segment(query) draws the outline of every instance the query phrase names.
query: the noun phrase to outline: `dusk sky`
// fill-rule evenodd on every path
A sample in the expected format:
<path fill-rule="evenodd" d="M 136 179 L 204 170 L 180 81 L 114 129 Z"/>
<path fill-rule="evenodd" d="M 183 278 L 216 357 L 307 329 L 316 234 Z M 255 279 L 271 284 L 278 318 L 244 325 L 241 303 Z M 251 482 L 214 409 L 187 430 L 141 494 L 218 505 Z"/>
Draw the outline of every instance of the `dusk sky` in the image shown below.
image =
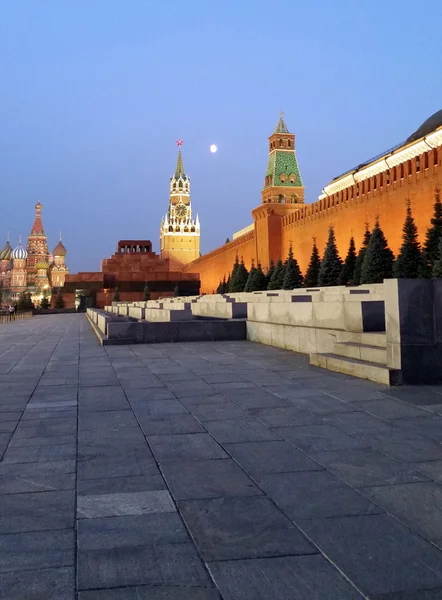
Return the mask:
<path fill-rule="evenodd" d="M 158 253 L 160 222 L 168 207 L 169 179 L 176 165 L 176 139 L 182 138 L 185 169 L 191 178 L 193 211 L 201 220 L 201 248 L 203 253 L 225 242 L 226 237 L 251 223 L 251 209 L 259 205 L 267 160 L 267 141 L 283 109 L 288 130 L 296 134 L 296 149 L 308 203 L 315 201 L 323 186 L 340 173 L 406 139 L 429 115 L 442 108 L 441 1 L 322 0 L 299 1 L 225 0 L 218 2 L 207 0 L 0 0 L 0 247 L 10 230 L 12 244 L 30 232 L 37 200 L 43 203 L 43 220 L 51 251 L 62 229 L 70 272 L 99 270 L 101 259 L 114 253 L 118 239 L 150 239 Z M 210 143 L 219 146 L 216 155 L 209 152 Z"/>

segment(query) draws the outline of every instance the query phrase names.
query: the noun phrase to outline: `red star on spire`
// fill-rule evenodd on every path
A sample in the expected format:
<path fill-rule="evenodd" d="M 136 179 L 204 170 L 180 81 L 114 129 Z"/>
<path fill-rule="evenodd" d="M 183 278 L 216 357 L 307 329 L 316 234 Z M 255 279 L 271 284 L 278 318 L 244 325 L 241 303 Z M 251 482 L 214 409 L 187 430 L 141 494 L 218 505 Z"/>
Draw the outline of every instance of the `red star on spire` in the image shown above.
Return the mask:
<path fill-rule="evenodd" d="M 178 147 L 182 146 L 183 145 L 183 141 L 180 139 L 178 139 L 176 143 Z"/>

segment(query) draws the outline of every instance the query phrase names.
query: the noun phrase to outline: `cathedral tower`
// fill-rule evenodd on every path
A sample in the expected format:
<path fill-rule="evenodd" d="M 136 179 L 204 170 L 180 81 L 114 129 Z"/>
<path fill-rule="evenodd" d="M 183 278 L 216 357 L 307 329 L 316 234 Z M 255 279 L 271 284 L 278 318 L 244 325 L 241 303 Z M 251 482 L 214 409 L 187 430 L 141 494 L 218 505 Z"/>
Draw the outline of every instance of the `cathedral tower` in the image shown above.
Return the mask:
<path fill-rule="evenodd" d="M 190 179 L 185 173 L 181 150 L 182 141 L 178 139 L 178 157 L 175 172 L 170 181 L 170 195 L 168 212 L 162 220 L 160 232 L 160 240 L 161 258 L 170 259 L 170 270 L 179 270 L 185 265 L 200 257 L 200 226 L 197 214 L 195 221 L 192 217 L 190 190 Z"/>
<path fill-rule="evenodd" d="M 62 242 L 61 232 L 60 234 L 60 239 L 57 245 L 53 251 L 53 262 L 50 266 L 50 274 L 52 287 L 64 287 L 65 278 L 69 271 L 69 270 L 65 263 L 67 252 L 65 247 Z"/>
<path fill-rule="evenodd" d="M 49 261 L 49 254 L 46 234 L 45 234 L 41 218 L 42 204 L 38 201 L 35 207 L 36 211 L 35 219 L 28 239 L 27 246 L 28 260 L 27 258 L 28 281 L 28 285 L 34 285 L 37 272 L 37 264 L 41 261 Z"/>
<path fill-rule="evenodd" d="M 19 245 L 14 249 L 12 254 L 13 266 L 11 273 L 11 291 L 15 293 L 17 297 L 22 292 L 26 291 L 27 285 L 27 278 L 26 263 L 28 256 L 28 252 L 22 245 L 20 236 Z"/>

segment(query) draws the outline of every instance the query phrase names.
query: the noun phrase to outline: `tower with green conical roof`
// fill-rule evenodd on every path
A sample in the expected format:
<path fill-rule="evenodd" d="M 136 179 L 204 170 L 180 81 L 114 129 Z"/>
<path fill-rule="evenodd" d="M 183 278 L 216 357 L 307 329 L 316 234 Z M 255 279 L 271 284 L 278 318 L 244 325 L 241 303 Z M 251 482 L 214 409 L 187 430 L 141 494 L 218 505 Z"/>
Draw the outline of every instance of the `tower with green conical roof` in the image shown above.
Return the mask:
<path fill-rule="evenodd" d="M 275 130 L 269 138 L 269 154 L 267 167 L 262 195 L 262 204 L 304 204 L 304 189 L 295 151 L 295 135 L 289 132 L 283 117 L 283 112 L 281 114 Z"/>

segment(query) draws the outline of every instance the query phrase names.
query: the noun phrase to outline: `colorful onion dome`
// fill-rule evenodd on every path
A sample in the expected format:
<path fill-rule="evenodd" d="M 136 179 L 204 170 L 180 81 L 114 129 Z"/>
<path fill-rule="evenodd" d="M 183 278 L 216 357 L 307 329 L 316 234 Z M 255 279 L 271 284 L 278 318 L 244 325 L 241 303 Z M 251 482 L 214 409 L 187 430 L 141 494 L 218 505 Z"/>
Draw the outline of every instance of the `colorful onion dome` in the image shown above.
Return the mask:
<path fill-rule="evenodd" d="M 0 261 L 3 260 L 9 260 L 11 259 L 13 250 L 8 240 L 5 245 L 0 251 Z"/>
<path fill-rule="evenodd" d="M 43 259 L 36 264 L 36 269 L 38 270 L 42 269 L 47 270 L 49 267 L 49 263 Z"/>
<path fill-rule="evenodd" d="M 67 251 L 61 240 L 60 238 L 60 240 L 56 246 L 53 251 L 53 256 L 59 256 L 64 257 L 65 255 L 66 257 Z"/>
<path fill-rule="evenodd" d="M 12 257 L 14 259 L 22 260 L 27 258 L 28 256 L 28 252 L 22 245 L 20 240 L 19 243 L 15 249 L 13 250 Z"/>

